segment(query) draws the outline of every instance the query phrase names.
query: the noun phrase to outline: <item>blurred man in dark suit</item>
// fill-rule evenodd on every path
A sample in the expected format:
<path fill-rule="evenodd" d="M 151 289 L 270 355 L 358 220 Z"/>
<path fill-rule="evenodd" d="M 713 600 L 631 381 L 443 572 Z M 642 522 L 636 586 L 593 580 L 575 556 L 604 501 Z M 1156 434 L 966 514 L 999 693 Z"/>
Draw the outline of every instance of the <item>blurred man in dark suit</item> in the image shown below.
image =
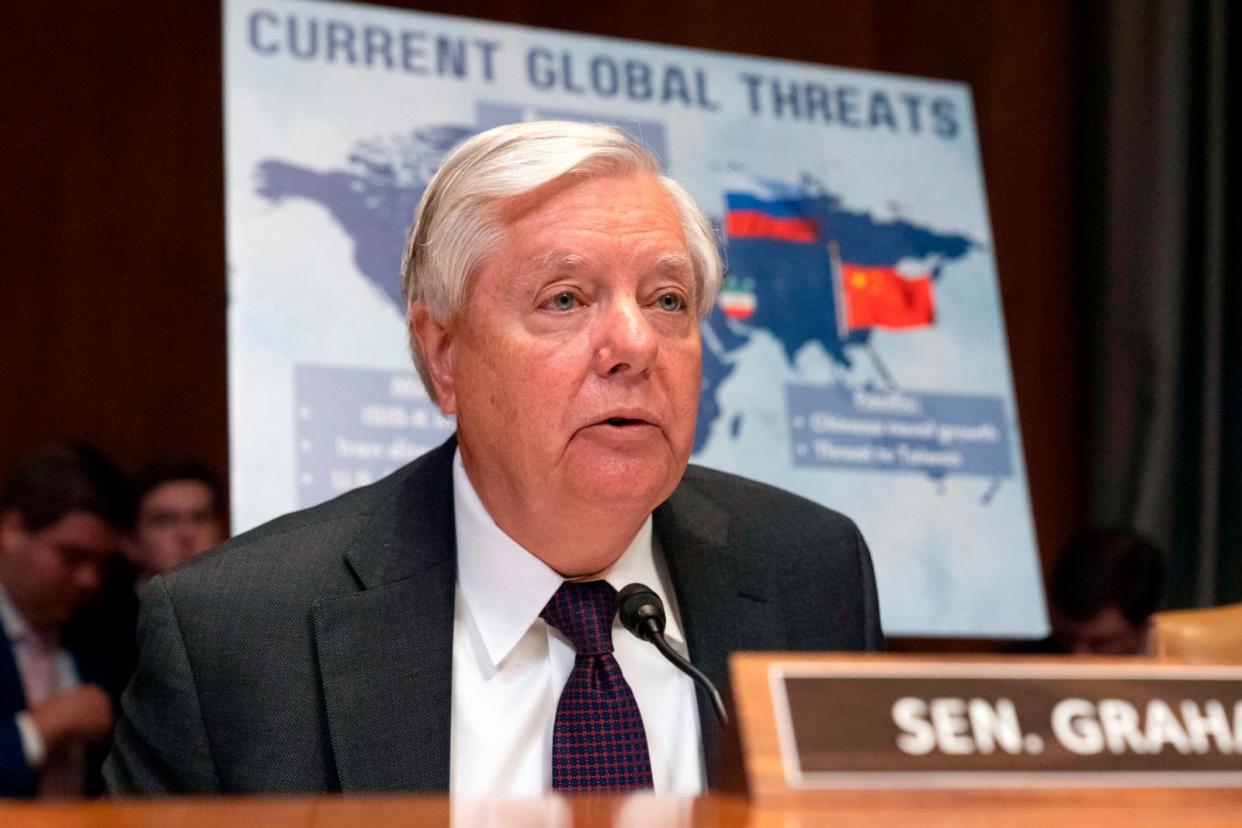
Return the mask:
<path fill-rule="evenodd" d="M 113 703 L 124 677 L 116 673 L 107 642 L 95 635 L 77 636 L 65 627 L 73 612 L 99 588 L 103 563 L 118 551 L 132 515 L 126 482 L 116 467 L 100 453 L 85 446 L 52 446 L 19 462 L 0 495 L 0 613 L 6 638 L 0 649 L 0 793 L 11 796 L 72 797 L 99 790 L 98 769 L 113 720 Z"/>
<path fill-rule="evenodd" d="M 1048 643 L 1051 652 L 1104 655 L 1137 655 L 1145 652 L 1151 617 L 1163 599 L 1165 562 L 1162 551 L 1148 541 L 1130 532 L 1115 530 L 1099 530 L 1078 534 L 1065 546 L 1050 580 L 1049 599 L 1053 633 Z"/>
<path fill-rule="evenodd" d="M 727 692 L 727 655 L 739 649 L 861 650 L 879 647 L 881 634 L 870 556 L 855 525 L 841 515 L 773 488 L 688 464 L 701 393 L 700 317 L 713 308 L 723 269 L 710 226 L 688 194 L 637 143 L 610 127 L 544 121 L 496 128 L 466 141 L 447 158 L 425 193 L 406 250 L 402 279 L 414 358 L 430 396 L 457 424 L 457 436 L 384 480 L 237 537 L 218 550 L 151 580 L 140 621 L 141 656 L 106 772 L 116 793 L 378 791 L 445 791 L 468 796 L 515 796 L 557 791 L 642 789 L 692 795 L 716 779 L 720 730 L 707 699 L 650 645 L 629 634 L 616 620 L 616 591 L 632 582 L 644 582 L 665 601 L 670 642 Z"/>
<path fill-rule="evenodd" d="M 203 463 L 191 459 L 165 458 L 143 465 L 132 477 L 135 512 L 133 527 L 123 541 L 124 555 L 109 556 L 102 569 L 102 586 L 91 600 L 83 604 L 66 625 L 66 633 L 83 643 L 95 642 L 92 648 L 99 659 L 108 659 L 109 672 L 121 679 L 122 687 L 132 673 L 137 661 L 136 632 L 141 593 L 151 577 L 210 549 L 225 539 L 222 488 L 215 473 Z"/>

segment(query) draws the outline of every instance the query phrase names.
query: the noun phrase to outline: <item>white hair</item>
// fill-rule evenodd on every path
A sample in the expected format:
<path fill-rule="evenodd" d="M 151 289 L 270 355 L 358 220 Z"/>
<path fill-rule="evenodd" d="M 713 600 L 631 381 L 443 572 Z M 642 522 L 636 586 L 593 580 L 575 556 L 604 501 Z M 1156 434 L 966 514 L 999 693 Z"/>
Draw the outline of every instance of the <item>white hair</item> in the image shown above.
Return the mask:
<path fill-rule="evenodd" d="M 527 194 L 565 176 L 588 178 L 633 174 L 651 176 L 659 183 L 679 214 L 695 277 L 699 314 L 708 316 L 719 292 L 723 268 L 713 229 L 687 191 L 662 173 L 652 153 L 613 126 L 557 121 L 539 121 L 500 126 L 477 135 L 457 146 L 444 160 L 423 194 L 404 251 L 401 267 L 402 291 L 408 316 L 415 302 L 424 301 L 433 317 L 444 322 L 464 307 L 472 276 L 502 241 L 505 228 L 497 203 Z M 411 333 L 411 351 L 415 365 L 432 400 L 437 397 L 416 338 Z"/>

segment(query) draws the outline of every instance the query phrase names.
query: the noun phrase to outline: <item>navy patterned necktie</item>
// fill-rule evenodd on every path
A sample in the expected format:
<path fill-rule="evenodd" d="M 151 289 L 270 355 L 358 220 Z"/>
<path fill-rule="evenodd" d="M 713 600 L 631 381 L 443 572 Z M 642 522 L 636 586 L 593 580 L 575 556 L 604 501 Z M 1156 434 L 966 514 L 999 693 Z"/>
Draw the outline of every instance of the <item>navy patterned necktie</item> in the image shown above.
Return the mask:
<path fill-rule="evenodd" d="M 635 698 L 612 653 L 612 624 L 616 611 L 616 590 L 605 581 L 566 582 L 561 586 L 540 615 L 544 620 L 571 640 L 576 652 L 574 667 L 560 697 L 554 724 L 552 756 L 552 784 L 554 791 L 625 791 L 653 787 L 653 782 L 645 730 Z"/>

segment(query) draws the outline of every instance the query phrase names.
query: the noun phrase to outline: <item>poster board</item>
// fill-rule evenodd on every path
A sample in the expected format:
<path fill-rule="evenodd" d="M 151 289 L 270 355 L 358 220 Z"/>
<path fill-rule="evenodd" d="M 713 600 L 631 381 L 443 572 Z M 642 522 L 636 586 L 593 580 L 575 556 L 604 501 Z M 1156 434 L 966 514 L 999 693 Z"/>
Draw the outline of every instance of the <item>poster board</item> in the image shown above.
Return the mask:
<path fill-rule="evenodd" d="M 703 390 L 692 461 L 772 483 L 847 514 L 858 523 L 874 554 L 885 631 L 892 635 L 1040 636 L 1047 624 L 971 96 L 962 84 L 634 42 L 369 6 L 277 0 L 226 0 L 224 29 L 231 483 L 234 527 L 240 531 L 372 481 L 438 444 L 454 429 L 427 399 L 410 364 L 398 284 L 399 256 L 418 198 L 443 154 L 462 139 L 494 125 L 526 119 L 561 118 L 615 123 L 648 145 L 718 226 L 728 266 L 724 292 L 703 324 Z"/>

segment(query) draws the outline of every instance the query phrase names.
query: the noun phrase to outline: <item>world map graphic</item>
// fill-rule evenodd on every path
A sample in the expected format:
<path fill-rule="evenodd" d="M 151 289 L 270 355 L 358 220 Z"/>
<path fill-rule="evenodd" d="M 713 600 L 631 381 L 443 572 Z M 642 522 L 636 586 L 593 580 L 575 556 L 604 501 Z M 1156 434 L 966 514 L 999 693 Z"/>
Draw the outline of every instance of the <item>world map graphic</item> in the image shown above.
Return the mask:
<path fill-rule="evenodd" d="M 496 127 L 538 121 L 571 121 L 612 126 L 634 139 L 695 199 L 713 229 L 725 267 L 718 297 L 701 318 L 701 392 L 689 462 L 783 490 L 849 518 L 870 549 L 886 633 L 893 635 L 1043 636 L 1047 629 L 1003 299 L 993 242 L 973 96 L 966 84 L 340 3 L 304 4 L 295 0 L 228 0 L 225 24 L 225 139 L 230 477 L 234 528 L 249 529 L 289 510 L 313 507 L 399 472 L 458 432 L 458 421 L 431 400 L 411 360 L 399 270 L 409 229 L 428 184 L 453 148 Z M 337 32 L 394 33 L 392 62 L 352 59 L 323 34 L 328 23 Z M 698 82 L 703 95 L 630 94 L 643 73 Z M 910 118 L 868 120 L 875 100 L 899 102 Z M 307 58 L 305 30 L 315 20 L 321 26 L 318 57 Z"/>
<path fill-rule="evenodd" d="M 966 235 L 938 232 L 899 218 L 881 220 L 864 211 L 848 209 L 842 197 L 808 175 L 795 184 L 766 183 L 782 203 L 815 228 L 814 243 L 762 237 L 733 237 L 721 231 L 730 284 L 744 284 L 748 302 L 744 322 L 718 304 L 703 322 L 704 341 L 702 394 L 693 452 L 703 450 L 721 413 L 718 391 L 734 371 L 734 354 L 747 345 L 758 330 L 768 332 L 781 343 L 786 359 L 792 362 L 799 350 L 814 342 L 845 369 L 865 354 L 877 358 L 867 347 L 872 336 L 871 329 L 842 330 L 840 324 L 840 291 L 834 288 L 828 242 L 835 243 L 841 259 L 860 266 L 894 268 L 905 259 L 934 263 L 929 274 L 933 282 L 941 279 L 946 265 L 979 247 Z M 475 131 L 469 126 L 444 125 L 422 128 L 386 139 L 374 138 L 358 141 L 340 169 L 317 170 L 279 159 L 263 160 L 256 170 L 256 193 L 274 205 L 293 198 L 304 198 L 326 209 L 350 240 L 358 273 L 401 310 L 398 272 L 406 235 L 421 195 L 446 152 Z M 899 386 L 897 380 L 881 370 L 888 391 Z M 736 435 L 742 423 L 736 418 L 723 433 Z M 723 222 L 718 214 L 712 218 L 719 232 Z"/>

